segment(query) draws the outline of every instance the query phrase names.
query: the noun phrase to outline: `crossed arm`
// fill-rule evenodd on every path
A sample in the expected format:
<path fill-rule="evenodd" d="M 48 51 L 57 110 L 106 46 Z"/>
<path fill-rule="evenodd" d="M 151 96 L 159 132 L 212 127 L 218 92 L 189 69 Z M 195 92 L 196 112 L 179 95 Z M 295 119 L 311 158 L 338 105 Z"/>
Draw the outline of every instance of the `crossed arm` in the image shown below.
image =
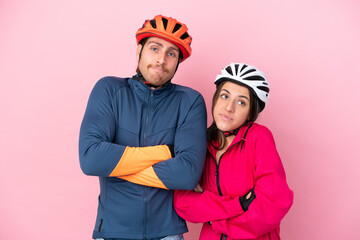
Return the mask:
<path fill-rule="evenodd" d="M 241 196 L 220 196 L 210 191 L 205 191 L 201 193 L 193 191 L 175 191 L 174 200 L 174 206 L 178 214 L 187 221 L 198 223 L 202 223 L 211 222 L 211 227 L 213 230 L 226 235 L 234 239 L 251 239 L 256 238 L 273 230 L 279 226 L 281 220 L 291 207 L 293 200 L 293 193 L 289 188 L 287 184 L 284 170 L 280 159 L 276 150 L 274 141 L 269 133 L 264 133 L 269 135 L 257 142 L 258 149 L 255 155 L 256 166 L 254 170 L 254 193 L 257 197 L 251 201 L 247 212 L 241 206 L 241 200 L 239 203 L 239 197 L 245 199 Z"/>
<path fill-rule="evenodd" d="M 95 86 L 90 96 L 88 104 L 81 127 L 79 145 L 80 164 L 84 173 L 89 175 L 111 177 L 118 177 L 137 184 L 168 189 L 193 189 L 198 181 L 202 171 L 206 150 L 206 115 L 205 104 L 201 95 L 195 100 L 184 120 L 180 123 L 176 130 L 174 142 L 175 157 L 173 157 L 168 146 L 164 145 L 160 145 L 144 147 L 133 147 L 121 145 L 111 142 L 115 135 L 116 123 L 109 91 L 105 81 L 99 81 Z"/>

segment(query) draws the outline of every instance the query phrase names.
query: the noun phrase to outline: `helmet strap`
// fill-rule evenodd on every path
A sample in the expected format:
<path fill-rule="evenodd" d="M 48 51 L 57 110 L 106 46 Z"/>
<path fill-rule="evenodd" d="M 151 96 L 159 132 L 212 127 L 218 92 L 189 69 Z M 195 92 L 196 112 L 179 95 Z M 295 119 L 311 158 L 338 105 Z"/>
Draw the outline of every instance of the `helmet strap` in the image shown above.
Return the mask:
<path fill-rule="evenodd" d="M 228 137 L 232 135 L 236 135 L 238 132 L 241 126 L 239 128 L 229 131 L 223 131 L 218 128 L 215 121 L 214 122 L 215 128 L 221 132 L 224 137 L 224 138 Z"/>
<path fill-rule="evenodd" d="M 156 89 L 162 87 L 166 85 L 170 82 L 171 79 L 164 84 L 160 86 L 152 84 L 145 79 L 141 73 L 139 69 L 137 73 L 137 74 L 132 77 L 133 79 L 142 81 L 144 84 L 150 88 L 154 88 Z"/>
<path fill-rule="evenodd" d="M 239 130 L 239 128 L 237 128 L 237 129 L 229 131 L 223 131 L 219 129 L 222 133 L 225 138 L 230 136 L 233 135 L 237 135 L 237 134 Z"/>
<path fill-rule="evenodd" d="M 216 128 L 222 133 L 225 138 L 231 136 L 231 135 L 235 135 L 236 136 L 239 131 L 239 130 L 242 126 L 239 127 L 239 128 L 229 131 L 223 131 L 218 128 L 217 127 L 215 122 L 215 124 Z M 249 125 L 244 135 L 241 140 L 246 140 L 245 138 L 249 129 L 253 124 L 254 123 L 250 122 L 247 124 L 244 125 Z"/>
<path fill-rule="evenodd" d="M 241 146 L 240 151 L 242 150 L 243 146 L 246 141 L 246 137 L 249 130 L 253 125 L 253 124 L 251 121 L 248 125 L 248 126 L 245 132 L 241 138 L 240 143 L 241 141 Z M 236 129 L 231 131 L 222 131 L 219 129 L 223 134 L 225 138 L 232 135 L 237 135 L 238 131 L 239 131 L 240 127 Z M 230 132 L 229 134 L 227 133 Z"/>

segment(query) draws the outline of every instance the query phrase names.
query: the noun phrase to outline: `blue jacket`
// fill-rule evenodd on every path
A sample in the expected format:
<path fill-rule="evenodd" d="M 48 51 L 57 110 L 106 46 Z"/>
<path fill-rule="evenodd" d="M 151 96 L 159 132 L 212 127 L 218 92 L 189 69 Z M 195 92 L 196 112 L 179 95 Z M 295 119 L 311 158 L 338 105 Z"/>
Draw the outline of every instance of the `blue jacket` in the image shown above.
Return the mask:
<path fill-rule="evenodd" d="M 187 232 L 185 221 L 178 216 L 173 207 L 173 189 L 185 189 L 190 190 L 195 187 L 201 175 L 204 163 L 206 151 L 206 110 L 203 98 L 198 92 L 189 88 L 177 85 L 171 83 L 160 89 L 152 90 L 140 81 L 128 78 L 105 77 L 97 82 L 90 96 L 80 131 L 79 149 L 80 163 L 83 172 L 88 175 L 99 176 L 100 184 L 100 193 L 98 205 L 98 211 L 93 238 L 117 238 L 148 239 Z M 174 146 L 175 155 L 172 159 L 168 145 Z"/>

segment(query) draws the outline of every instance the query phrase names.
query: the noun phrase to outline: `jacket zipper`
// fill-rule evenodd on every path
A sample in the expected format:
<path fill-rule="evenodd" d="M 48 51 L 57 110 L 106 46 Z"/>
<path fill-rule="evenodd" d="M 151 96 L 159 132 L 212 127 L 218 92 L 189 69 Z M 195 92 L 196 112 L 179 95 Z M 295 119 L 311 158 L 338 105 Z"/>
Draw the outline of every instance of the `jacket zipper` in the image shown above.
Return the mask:
<path fill-rule="evenodd" d="M 227 239 L 227 235 L 221 234 L 220 240 L 226 240 Z"/>
<path fill-rule="evenodd" d="M 146 138 L 147 137 L 146 132 L 147 127 L 149 119 L 149 114 L 151 106 L 151 104 L 153 96 L 153 90 L 150 90 L 150 95 L 148 99 L 148 104 L 146 117 L 145 119 L 145 123 L 143 135 L 143 143 L 145 147 L 147 143 Z M 146 233 L 147 231 L 146 221 L 147 217 L 147 188 L 148 187 L 144 186 L 144 210 L 143 229 L 143 233 L 144 239 L 147 239 Z"/>
<path fill-rule="evenodd" d="M 215 174 L 217 178 L 216 180 L 217 184 L 218 191 L 220 196 L 223 196 L 222 193 L 220 185 L 219 168 L 221 160 L 223 155 L 234 146 L 240 143 L 241 141 L 235 143 L 221 155 L 219 159 L 219 163 L 216 162 L 216 159 L 209 151 L 210 155 L 214 161 L 214 162 L 216 166 L 216 170 Z"/>
<path fill-rule="evenodd" d="M 149 96 L 148 99 L 148 104 L 146 116 L 145 121 L 143 136 L 143 145 L 145 146 L 147 144 L 146 137 L 147 137 L 146 133 L 146 129 L 148 124 L 149 118 L 149 114 L 151 106 L 151 104 L 153 96 L 153 90 L 149 90 L 151 91 Z"/>
<path fill-rule="evenodd" d="M 219 163 L 216 162 L 216 158 L 209 152 L 211 157 L 212 157 L 214 161 L 216 166 L 216 170 L 215 174 L 217 179 L 216 180 L 217 184 L 217 188 L 220 196 L 223 196 L 220 185 L 220 177 L 219 168 L 221 160 L 223 155 L 234 146 L 240 143 L 241 141 L 241 140 L 235 143 L 222 154 L 219 159 Z M 227 238 L 227 236 L 223 234 L 221 234 L 220 240 L 226 240 Z"/>
<path fill-rule="evenodd" d="M 216 158 L 209 152 L 215 163 L 216 167 L 216 172 L 215 174 L 217 178 L 217 185 L 218 191 L 220 196 L 223 196 L 221 190 L 220 185 L 219 168 L 221 160 L 223 155 L 236 145 L 242 143 L 240 151 L 242 150 L 243 145 L 246 140 L 246 136 L 248 131 L 253 124 L 250 124 L 243 135 L 243 136 L 239 141 L 235 143 L 222 154 L 219 159 L 219 163 L 216 162 Z"/>
<path fill-rule="evenodd" d="M 144 217 L 143 221 L 144 231 L 143 233 L 144 239 L 147 239 L 146 232 L 146 227 L 147 211 L 147 188 L 148 187 L 144 186 Z"/>

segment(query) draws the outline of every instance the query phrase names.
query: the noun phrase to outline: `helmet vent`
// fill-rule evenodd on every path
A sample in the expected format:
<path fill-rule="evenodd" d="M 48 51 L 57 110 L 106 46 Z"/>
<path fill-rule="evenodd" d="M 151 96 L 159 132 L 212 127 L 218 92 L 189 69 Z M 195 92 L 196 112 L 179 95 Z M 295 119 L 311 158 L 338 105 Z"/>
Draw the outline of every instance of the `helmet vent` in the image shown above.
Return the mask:
<path fill-rule="evenodd" d="M 173 33 L 174 33 L 182 27 L 182 25 L 178 23 L 177 22 L 172 32 Z"/>
<path fill-rule="evenodd" d="M 164 27 L 165 31 L 166 30 L 168 22 L 169 21 L 165 18 L 162 18 L 163 23 Z"/>
<path fill-rule="evenodd" d="M 239 65 L 237 63 L 235 66 L 235 72 L 238 73 L 238 71 Z"/>
<path fill-rule="evenodd" d="M 265 79 L 263 77 L 259 76 L 251 76 L 243 78 L 245 80 L 256 80 L 265 81 Z"/>
<path fill-rule="evenodd" d="M 249 67 L 245 64 L 244 64 L 241 69 L 240 71 L 242 72 L 246 67 Z"/>
<path fill-rule="evenodd" d="M 150 23 L 153 28 L 156 28 L 156 22 L 153 18 L 153 20 L 150 20 Z"/>
<path fill-rule="evenodd" d="M 234 75 L 233 74 L 232 70 L 230 66 L 229 66 L 225 69 L 230 75 Z"/>
<path fill-rule="evenodd" d="M 266 92 L 269 93 L 269 88 L 264 86 L 258 86 L 257 88 Z"/>
<path fill-rule="evenodd" d="M 251 69 L 247 71 L 242 74 L 243 77 L 245 75 L 252 72 L 256 72 L 256 70 L 255 69 Z M 247 79 L 250 80 L 256 80 L 254 79 Z M 246 79 L 248 78 L 243 78 Z"/>
<path fill-rule="evenodd" d="M 180 38 L 184 40 L 185 39 L 189 37 L 188 33 L 186 31 Z"/>

